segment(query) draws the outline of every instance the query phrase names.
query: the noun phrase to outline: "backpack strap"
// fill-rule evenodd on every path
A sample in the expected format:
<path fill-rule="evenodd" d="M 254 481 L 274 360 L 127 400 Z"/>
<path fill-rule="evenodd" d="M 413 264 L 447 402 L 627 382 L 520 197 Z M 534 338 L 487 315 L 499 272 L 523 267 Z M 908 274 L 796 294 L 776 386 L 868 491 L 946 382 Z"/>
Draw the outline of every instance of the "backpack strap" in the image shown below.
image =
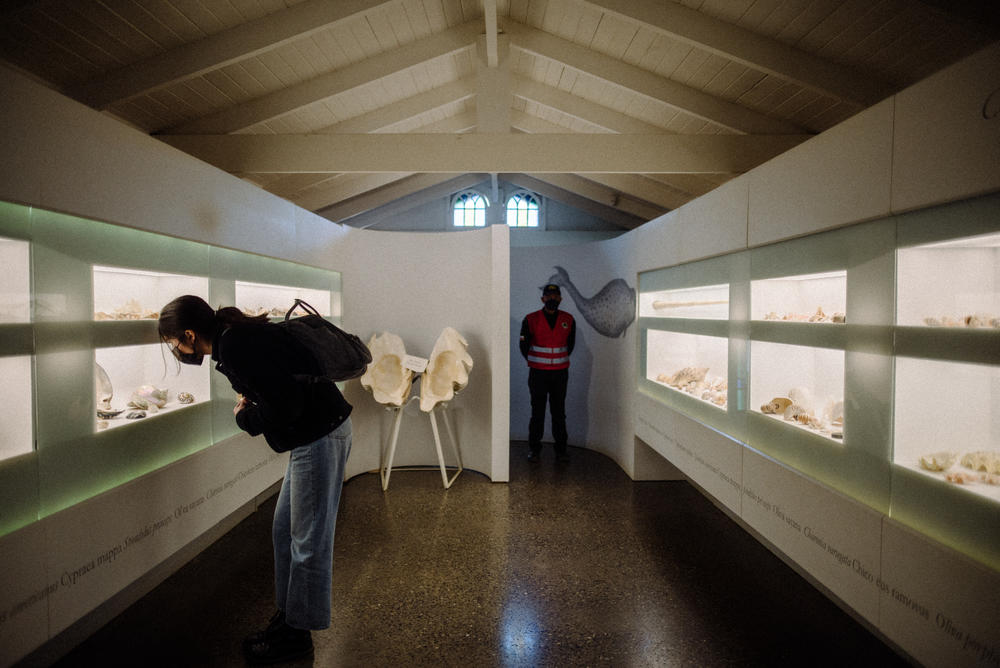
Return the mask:
<path fill-rule="evenodd" d="M 293 312 L 300 307 L 308 314 L 314 315 L 322 317 L 316 309 L 306 302 L 301 299 L 296 298 L 291 308 L 286 313 L 284 318 L 286 321 L 290 319 Z"/>

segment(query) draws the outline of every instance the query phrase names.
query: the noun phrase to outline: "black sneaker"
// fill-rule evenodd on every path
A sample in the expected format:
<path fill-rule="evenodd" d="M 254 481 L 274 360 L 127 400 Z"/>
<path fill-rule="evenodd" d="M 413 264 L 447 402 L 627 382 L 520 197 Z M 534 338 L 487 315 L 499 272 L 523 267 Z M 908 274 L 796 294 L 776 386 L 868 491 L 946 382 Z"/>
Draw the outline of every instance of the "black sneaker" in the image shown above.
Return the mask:
<path fill-rule="evenodd" d="M 249 651 L 250 646 L 261 642 L 265 640 L 269 634 L 274 633 L 285 625 L 285 618 L 283 610 L 278 609 L 270 619 L 266 628 L 260 631 L 255 632 L 247 636 L 244 640 L 242 645 L 244 652 Z"/>
<path fill-rule="evenodd" d="M 540 458 L 538 453 L 536 452 L 532 452 L 527 456 L 527 461 L 534 463 L 539 462 Z"/>
<path fill-rule="evenodd" d="M 299 630 L 282 623 L 282 627 L 269 632 L 264 632 L 263 637 L 255 641 L 245 642 L 244 649 L 245 658 L 250 665 L 266 665 L 279 663 L 311 657 L 314 649 L 310 630 Z"/>

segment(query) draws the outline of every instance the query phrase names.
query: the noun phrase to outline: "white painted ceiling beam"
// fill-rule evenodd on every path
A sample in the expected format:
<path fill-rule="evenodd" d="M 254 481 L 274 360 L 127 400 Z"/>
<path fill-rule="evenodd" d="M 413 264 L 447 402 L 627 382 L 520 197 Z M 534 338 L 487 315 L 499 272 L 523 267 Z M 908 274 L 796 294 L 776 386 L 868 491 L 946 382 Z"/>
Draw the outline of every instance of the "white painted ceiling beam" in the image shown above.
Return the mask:
<path fill-rule="evenodd" d="M 514 185 L 559 202 L 624 229 L 634 229 L 647 220 L 613 207 L 615 193 L 606 188 L 596 194 L 597 184 L 588 183 L 584 189 L 594 196 L 589 196 L 576 192 L 572 179 L 567 179 L 557 185 L 539 177 L 550 176 L 556 178 L 573 175 L 529 175 L 517 173 L 513 174 L 501 174 L 500 178 Z"/>
<path fill-rule="evenodd" d="M 510 133 L 510 112 L 512 97 L 512 83 L 511 60 L 508 56 L 508 42 L 506 36 L 501 36 L 499 40 L 499 63 L 494 66 L 487 66 L 487 53 L 481 53 L 481 57 L 476 59 L 476 98 L 477 126 L 479 133 Z M 481 38 L 479 51 L 484 52 L 490 49 L 485 40 Z"/>
<path fill-rule="evenodd" d="M 292 201 L 298 205 L 309 210 L 315 210 L 355 198 L 400 181 L 413 175 L 411 173 L 401 172 L 388 173 L 345 174 L 328 182 L 321 182 L 304 189 L 288 197 Z"/>
<path fill-rule="evenodd" d="M 803 129 L 792 123 L 768 116 L 652 73 L 574 43 L 508 19 L 504 31 L 510 36 L 511 46 L 542 57 L 656 100 L 706 121 L 711 122 L 735 132 L 750 134 L 802 134 Z"/>
<path fill-rule="evenodd" d="M 239 25 L 97 77 L 80 86 L 72 95 L 84 103 L 99 109 L 106 109 L 114 104 L 200 75 L 281 46 L 289 42 L 307 37 L 339 22 L 383 5 L 393 4 L 384 0 L 308 0 L 288 8 Z"/>
<path fill-rule="evenodd" d="M 314 208 L 318 214 L 333 221 L 360 226 L 357 221 L 352 222 L 348 220 L 372 210 L 382 208 L 380 219 L 397 211 L 401 211 L 480 183 L 488 177 L 484 174 L 472 174 L 438 173 L 436 174 L 415 174 L 378 189 L 332 206 Z"/>
<path fill-rule="evenodd" d="M 377 132 L 383 129 L 408 120 L 427 112 L 470 98 L 476 94 L 476 82 L 474 76 L 446 84 L 386 106 L 316 131 L 321 134 L 344 134 Z"/>
<path fill-rule="evenodd" d="M 609 131 L 625 134 L 654 134 L 658 132 L 667 132 L 664 128 L 648 123 L 554 87 L 517 75 L 514 79 L 514 95 L 558 111 L 578 119 L 601 127 Z"/>
<path fill-rule="evenodd" d="M 755 69 L 795 83 L 815 92 L 835 97 L 859 109 L 884 99 L 891 91 L 887 86 L 870 75 L 823 59 L 771 38 L 757 34 L 743 28 L 712 17 L 678 3 L 658 0 L 584 0 L 583 3 L 646 25 L 679 40 Z"/>
<path fill-rule="evenodd" d="M 691 200 L 691 196 L 665 184 L 648 179 L 639 175 L 621 174 L 588 174 L 586 178 L 614 189 L 624 194 L 669 210 L 679 208 Z"/>
<path fill-rule="evenodd" d="M 588 178 L 573 174 L 536 173 L 528 175 L 567 191 L 573 192 L 592 200 L 611 207 L 617 210 L 645 221 L 666 213 L 666 209 L 628 197 L 618 190 L 598 183 Z"/>
<path fill-rule="evenodd" d="M 498 46 L 498 35 L 497 4 L 497 0 L 483 0 L 483 6 L 485 29 L 486 59 L 488 68 L 494 68 L 498 66 L 500 57 Z"/>
<path fill-rule="evenodd" d="M 473 48 L 481 30 L 481 21 L 471 21 L 399 48 L 373 56 L 346 68 L 330 72 L 250 101 L 180 125 L 165 131 L 169 134 L 223 134 L 235 132 L 289 113 L 313 103 L 403 71 L 423 62 L 451 55 L 463 50 Z"/>
<path fill-rule="evenodd" d="M 479 172 L 648 173 L 743 173 L 809 138 L 797 135 L 668 135 L 568 134 L 420 134 L 310 135 L 192 135 L 160 136 L 162 141 L 231 173 L 278 172 Z"/>

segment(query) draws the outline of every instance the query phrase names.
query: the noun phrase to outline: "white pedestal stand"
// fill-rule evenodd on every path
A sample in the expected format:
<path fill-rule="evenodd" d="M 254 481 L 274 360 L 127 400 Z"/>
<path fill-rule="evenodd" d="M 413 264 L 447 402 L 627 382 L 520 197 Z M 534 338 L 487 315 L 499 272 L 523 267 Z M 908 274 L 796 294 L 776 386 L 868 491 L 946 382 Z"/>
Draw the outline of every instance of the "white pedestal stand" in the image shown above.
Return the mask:
<path fill-rule="evenodd" d="M 447 416 L 447 403 L 440 403 L 431 410 L 428 414 L 433 432 L 443 487 L 448 490 L 463 469 L 461 456 L 455 436 Z M 414 400 L 419 401 L 419 396 L 414 396 L 401 406 L 397 407 L 387 407 L 394 415 L 390 439 L 387 448 L 382 449 L 382 464 L 380 468 L 380 474 L 383 492 L 388 489 L 403 413 L 407 405 Z M 446 466 L 436 416 L 439 411 L 448 433 L 452 448 L 456 456 L 457 466 Z M 424 470 L 426 467 L 405 467 L 395 469 L 402 471 Z M 449 480 L 448 469 L 452 469 L 454 473 Z"/>

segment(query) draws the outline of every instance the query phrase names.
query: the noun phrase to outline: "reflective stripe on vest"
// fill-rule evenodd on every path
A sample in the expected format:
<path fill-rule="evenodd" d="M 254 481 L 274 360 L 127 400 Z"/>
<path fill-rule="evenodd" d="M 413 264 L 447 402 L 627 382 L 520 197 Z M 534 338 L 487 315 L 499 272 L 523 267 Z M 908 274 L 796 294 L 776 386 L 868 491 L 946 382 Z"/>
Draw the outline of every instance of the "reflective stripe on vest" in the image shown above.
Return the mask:
<path fill-rule="evenodd" d="M 528 366 L 535 369 L 552 370 L 559 370 L 568 368 L 570 364 L 568 344 L 569 334 L 572 329 L 573 319 L 571 315 L 565 312 L 558 312 L 555 327 L 550 327 L 542 311 L 536 311 L 526 317 L 531 335 L 532 343 L 529 347 L 527 358 Z"/>

